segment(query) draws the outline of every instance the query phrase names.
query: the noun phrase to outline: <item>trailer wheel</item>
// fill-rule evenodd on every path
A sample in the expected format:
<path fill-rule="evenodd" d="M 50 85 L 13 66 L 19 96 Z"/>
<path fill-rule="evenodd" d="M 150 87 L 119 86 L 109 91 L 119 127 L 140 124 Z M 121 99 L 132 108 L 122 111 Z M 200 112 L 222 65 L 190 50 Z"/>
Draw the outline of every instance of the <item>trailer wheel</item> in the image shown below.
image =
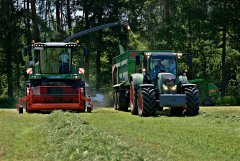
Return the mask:
<path fill-rule="evenodd" d="M 128 109 L 128 104 L 129 100 L 127 96 L 125 96 L 125 90 L 119 90 L 118 93 L 117 97 L 118 95 L 118 105 L 117 103 L 118 107 L 118 110 L 127 111 Z"/>
<path fill-rule="evenodd" d="M 154 116 L 156 112 L 156 106 L 157 108 L 156 104 L 155 89 L 151 87 L 143 87 L 139 89 L 138 100 L 138 114 L 141 116 Z"/>
<path fill-rule="evenodd" d="M 195 88 L 185 88 L 184 91 L 186 95 L 186 102 L 187 106 L 186 110 L 184 114 L 188 116 L 194 116 L 199 114 L 199 106 L 200 102 L 199 97 L 199 93 L 198 89 L 194 87 Z"/>
<path fill-rule="evenodd" d="M 135 89 L 133 84 L 131 84 L 130 91 L 130 104 L 131 114 L 136 115 L 138 114 L 138 107 L 137 103 L 138 93 L 136 89 Z"/>

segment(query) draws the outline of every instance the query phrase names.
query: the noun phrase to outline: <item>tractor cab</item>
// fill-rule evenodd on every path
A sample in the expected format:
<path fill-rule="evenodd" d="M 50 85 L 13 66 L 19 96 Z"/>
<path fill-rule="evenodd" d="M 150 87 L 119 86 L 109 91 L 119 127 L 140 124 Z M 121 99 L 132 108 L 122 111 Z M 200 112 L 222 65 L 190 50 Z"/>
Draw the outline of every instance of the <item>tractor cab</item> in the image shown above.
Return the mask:
<path fill-rule="evenodd" d="M 170 73 L 176 76 L 177 72 L 177 62 L 175 56 L 171 53 L 167 53 L 168 52 L 164 53 L 160 53 L 162 54 L 156 53 L 152 53 L 150 57 L 149 58 L 148 69 L 150 77 L 151 81 L 152 80 L 156 79 L 159 73 Z"/>

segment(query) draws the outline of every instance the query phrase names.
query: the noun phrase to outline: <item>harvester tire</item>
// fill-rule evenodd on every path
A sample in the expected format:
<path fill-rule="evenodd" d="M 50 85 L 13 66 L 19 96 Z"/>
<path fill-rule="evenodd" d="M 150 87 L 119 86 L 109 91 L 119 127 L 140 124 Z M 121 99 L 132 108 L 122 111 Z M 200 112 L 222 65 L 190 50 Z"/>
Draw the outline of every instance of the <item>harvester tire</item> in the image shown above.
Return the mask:
<path fill-rule="evenodd" d="M 185 88 L 184 91 L 186 95 L 186 101 L 187 107 L 185 113 L 184 111 L 184 115 L 189 116 L 194 116 L 199 114 L 199 103 L 200 105 L 199 93 L 198 89 L 194 87 L 195 88 Z"/>
<path fill-rule="evenodd" d="M 128 110 L 128 103 L 129 101 L 127 96 L 125 96 L 125 90 L 119 90 L 118 93 L 117 97 L 118 95 L 118 105 L 117 103 L 118 107 L 117 109 L 119 110 L 126 111 Z"/>
<path fill-rule="evenodd" d="M 155 89 L 152 87 L 141 87 L 140 89 L 139 87 L 138 102 L 138 114 L 141 116 L 154 116 L 156 112 L 156 107 L 157 107 L 156 105 L 157 101 L 156 103 Z"/>
<path fill-rule="evenodd" d="M 91 113 L 92 110 L 91 107 L 87 107 L 87 112 L 90 113 Z"/>
<path fill-rule="evenodd" d="M 23 112 L 23 107 L 21 107 L 23 106 L 19 107 L 19 114 L 22 114 Z"/>
<path fill-rule="evenodd" d="M 137 115 L 138 113 L 138 107 L 137 103 L 138 99 L 138 92 L 136 88 L 135 89 L 133 84 L 131 84 L 130 91 L 130 106 L 131 114 L 133 115 Z"/>

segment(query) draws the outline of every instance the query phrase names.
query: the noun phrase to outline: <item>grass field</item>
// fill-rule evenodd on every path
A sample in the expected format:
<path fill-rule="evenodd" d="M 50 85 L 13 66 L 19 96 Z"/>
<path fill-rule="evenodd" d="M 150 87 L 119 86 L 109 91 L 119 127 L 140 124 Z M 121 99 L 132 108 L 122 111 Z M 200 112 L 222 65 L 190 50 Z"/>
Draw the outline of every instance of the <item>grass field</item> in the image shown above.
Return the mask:
<path fill-rule="evenodd" d="M 149 117 L 146 118 L 132 115 L 128 112 L 122 112 L 116 111 L 111 108 L 99 108 L 90 113 L 73 113 L 56 111 L 50 114 L 29 114 L 25 113 L 21 115 L 15 110 L 0 109 L 0 160 L 88 160 L 185 160 L 240 160 L 240 107 L 201 107 L 199 116 L 193 117 L 171 117 L 167 116 Z"/>

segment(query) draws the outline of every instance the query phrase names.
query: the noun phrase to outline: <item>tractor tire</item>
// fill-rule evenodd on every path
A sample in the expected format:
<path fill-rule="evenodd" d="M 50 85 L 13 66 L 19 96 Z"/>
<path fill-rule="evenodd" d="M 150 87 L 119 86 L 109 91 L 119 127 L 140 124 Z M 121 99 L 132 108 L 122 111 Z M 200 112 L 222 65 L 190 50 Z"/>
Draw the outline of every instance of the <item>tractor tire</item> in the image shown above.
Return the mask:
<path fill-rule="evenodd" d="M 125 90 L 119 90 L 118 93 L 117 97 L 118 95 L 118 110 L 125 111 L 129 110 L 128 109 L 128 106 L 129 100 L 127 96 L 125 96 Z"/>
<path fill-rule="evenodd" d="M 114 109 L 117 110 L 118 110 L 118 92 L 114 92 Z"/>
<path fill-rule="evenodd" d="M 137 103 L 138 97 L 138 92 L 136 88 L 133 87 L 135 86 L 131 84 L 130 91 L 130 106 L 131 114 L 133 115 L 137 115 L 138 113 L 138 107 Z"/>
<path fill-rule="evenodd" d="M 199 95 L 199 91 L 198 89 L 194 87 L 195 88 L 185 88 L 184 91 L 186 95 L 186 101 L 187 107 L 185 111 L 184 110 L 184 115 L 189 116 L 194 116 L 199 114 L 199 106 L 200 102 Z"/>
<path fill-rule="evenodd" d="M 139 89 L 138 98 L 138 114 L 141 116 L 154 116 L 156 112 L 157 102 L 156 103 L 155 89 L 152 87 L 143 87 Z"/>

